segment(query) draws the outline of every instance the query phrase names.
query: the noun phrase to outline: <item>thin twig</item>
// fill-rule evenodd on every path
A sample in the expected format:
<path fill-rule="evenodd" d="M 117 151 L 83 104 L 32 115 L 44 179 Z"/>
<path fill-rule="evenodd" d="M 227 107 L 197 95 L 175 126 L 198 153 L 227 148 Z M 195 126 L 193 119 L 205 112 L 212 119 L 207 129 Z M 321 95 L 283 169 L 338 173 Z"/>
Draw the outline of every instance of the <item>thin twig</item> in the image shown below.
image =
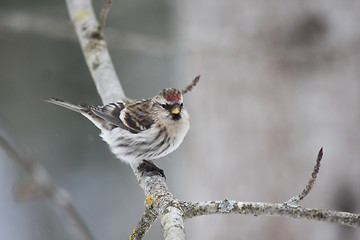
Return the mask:
<path fill-rule="evenodd" d="M 320 169 L 320 163 L 322 159 L 323 155 L 323 148 L 321 148 L 319 152 L 317 157 L 315 166 L 314 167 L 310 178 L 307 185 L 305 187 L 302 192 L 298 194 L 298 195 L 291 198 L 291 199 L 284 203 L 286 205 L 297 207 L 299 202 L 305 198 L 309 193 L 313 187 L 317 177 L 317 175 Z"/>
<path fill-rule="evenodd" d="M 106 0 L 106 2 L 100 14 L 98 29 L 99 34 L 100 33 L 102 32 L 104 27 L 105 27 L 106 22 L 108 13 L 112 5 L 112 0 Z"/>
<path fill-rule="evenodd" d="M 323 155 L 323 148 L 321 148 L 319 152 L 316 160 L 316 164 L 313 169 L 313 171 L 311 175 L 310 179 L 308 183 L 301 193 L 298 195 L 300 201 L 306 197 L 311 190 L 316 180 L 318 172 L 319 172 L 320 167 L 320 163 L 322 159 Z"/>
<path fill-rule="evenodd" d="M 186 93 L 191 91 L 193 87 L 195 87 L 199 81 L 200 77 L 200 75 L 199 75 L 195 77 L 192 81 L 186 88 L 181 91 L 183 93 L 181 94 L 186 94 Z"/>

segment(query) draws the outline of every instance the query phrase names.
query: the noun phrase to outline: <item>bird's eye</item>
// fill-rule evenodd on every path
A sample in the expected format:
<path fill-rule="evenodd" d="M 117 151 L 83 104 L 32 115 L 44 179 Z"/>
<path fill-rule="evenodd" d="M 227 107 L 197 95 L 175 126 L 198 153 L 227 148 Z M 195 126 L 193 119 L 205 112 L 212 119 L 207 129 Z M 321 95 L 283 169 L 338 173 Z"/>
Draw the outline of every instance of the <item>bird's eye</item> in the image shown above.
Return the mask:
<path fill-rule="evenodd" d="M 180 107 L 183 108 L 183 103 L 182 104 L 181 102 Z"/>
<path fill-rule="evenodd" d="M 171 109 L 171 106 L 168 104 L 161 104 L 162 107 L 167 110 Z"/>

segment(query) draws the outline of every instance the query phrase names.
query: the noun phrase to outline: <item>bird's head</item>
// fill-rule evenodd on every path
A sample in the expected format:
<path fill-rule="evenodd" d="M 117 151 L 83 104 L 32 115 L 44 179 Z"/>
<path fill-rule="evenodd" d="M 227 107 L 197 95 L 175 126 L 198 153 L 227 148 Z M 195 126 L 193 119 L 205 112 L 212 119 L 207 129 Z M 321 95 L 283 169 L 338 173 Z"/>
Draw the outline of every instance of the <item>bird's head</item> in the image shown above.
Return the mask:
<path fill-rule="evenodd" d="M 162 108 L 168 112 L 169 116 L 171 116 L 173 120 L 177 120 L 181 118 L 181 113 L 183 109 L 183 96 L 180 90 L 179 90 L 172 88 L 168 88 L 162 90 L 156 95 L 154 99 L 156 103 L 158 103 L 161 107 Z"/>

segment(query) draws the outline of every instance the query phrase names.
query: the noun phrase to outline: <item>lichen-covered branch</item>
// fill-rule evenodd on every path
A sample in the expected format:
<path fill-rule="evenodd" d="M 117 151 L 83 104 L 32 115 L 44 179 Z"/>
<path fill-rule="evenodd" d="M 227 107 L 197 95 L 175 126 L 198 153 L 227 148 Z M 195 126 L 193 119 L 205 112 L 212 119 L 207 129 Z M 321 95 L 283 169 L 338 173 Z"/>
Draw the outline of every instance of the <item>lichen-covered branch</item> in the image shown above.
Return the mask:
<path fill-rule="evenodd" d="M 66 0 L 68 9 L 77 34 L 87 63 L 90 71 L 96 84 L 98 92 L 104 104 L 120 100 L 128 101 L 122 89 L 120 82 L 117 77 L 108 52 L 105 41 L 103 38 L 102 33 L 98 32 L 99 27 L 90 0 Z M 173 239 L 174 236 L 177 239 L 185 239 L 184 227 L 180 210 L 176 208 L 180 203 L 173 198 L 172 194 L 168 190 L 164 177 L 158 176 L 147 177 L 142 175 L 137 166 L 132 166 L 135 174 L 140 184 L 149 200 L 148 202 L 161 218 L 161 222 L 163 229 L 165 239 Z M 143 225 L 149 228 L 153 221 L 145 223 L 145 218 L 141 219 Z M 136 227 L 131 236 L 137 237 Z M 141 229 L 138 231 L 146 231 L 146 229 Z M 139 234 L 139 239 L 143 235 Z"/>
<path fill-rule="evenodd" d="M 143 239 L 143 238 L 148 230 L 150 229 L 152 225 L 155 221 L 157 219 L 158 215 L 156 211 L 153 211 L 152 207 L 148 203 L 150 200 L 150 198 L 147 198 L 146 203 L 147 206 L 150 206 L 146 208 L 141 218 L 136 226 L 133 231 L 129 238 L 129 240 L 138 240 Z"/>
<path fill-rule="evenodd" d="M 298 205 L 299 201 L 305 198 L 311 190 L 315 182 L 320 168 L 320 164 L 323 154 L 323 149 L 321 148 L 318 154 L 315 165 L 308 183 L 301 193 L 284 203 L 273 204 L 269 203 L 247 202 L 239 202 L 231 200 L 213 201 L 209 201 L 196 203 L 188 202 L 182 202 L 181 205 L 186 219 L 197 216 L 215 214 L 231 214 L 229 213 L 258 216 L 262 215 L 269 216 L 284 216 L 292 218 L 303 218 L 311 220 L 320 221 L 345 225 L 360 228 L 360 214 L 355 214 L 346 212 L 342 212 L 320 209 L 304 208 Z"/>
<path fill-rule="evenodd" d="M 145 204 L 147 208 L 151 208 L 155 213 L 157 215 L 161 218 L 160 222 L 163 230 L 165 240 L 176 239 L 181 240 L 186 239 L 183 218 L 183 213 L 181 208 L 180 201 L 174 198 L 172 194 L 168 189 L 165 178 L 159 175 L 146 176 L 139 170 L 139 166 L 135 165 L 132 167 L 139 184 L 142 189 L 147 197 Z"/>
<path fill-rule="evenodd" d="M 180 201 L 174 197 L 168 188 L 163 174 L 155 175 L 147 175 L 140 169 L 140 165 L 131 166 L 138 181 L 145 194 L 146 198 L 145 205 L 146 209 L 142 217 L 133 231 L 129 239 L 142 239 L 155 220 L 159 217 L 162 226 L 165 239 L 186 239 L 184 227 L 184 220 L 198 216 L 212 214 L 230 214 L 230 213 L 251 215 L 256 216 L 262 215 L 271 216 L 285 216 L 295 218 L 302 218 L 346 225 L 360 228 L 360 215 L 356 214 L 319 209 L 303 208 L 297 205 L 299 201 L 306 197 L 312 188 L 319 170 L 322 153 L 322 149 L 319 153 L 315 167 L 309 182 L 301 193 L 287 202 L 282 204 L 260 203 L 249 203 L 225 200 L 221 201 L 209 201 L 197 203 Z M 127 100 L 113 66 L 102 34 L 98 29 L 102 29 L 105 22 L 106 13 L 109 9 L 110 3 L 108 0 L 108 7 L 104 9 L 100 26 L 97 22 L 91 5 L 90 0 L 66 0 L 71 18 L 74 25 L 84 53 L 85 59 L 96 84 L 98 92 L 104 103 L 107 103 L 119 100 Z M 198 82 L 199 76 L 188 87 L 183 90 L 184 94 L 189 91 Z"/>
<path fill-rule="evenodd" d="M 99 94 L 102 100 L 103 104 L 119 101 L 119 100 L 126 101 L 128 100 L 124 92 L 111 60 L 106 43 L 101 32 L 98 31 L 98 23 L 90 0 L 66 0 L 68 10 L 82 49 L 85 59 L 97 88 Z"/>
<path fill-rule="evenodd" d="M 184 210 L 184 217 L 187 219 L 198 216 L 214 214 L 237 214 L 259 216 L 263 215 L 266 216 L 284 216 L 292 218 L 300 218 L 312 220 L 340 224 L 360 228 L 360 214 L 334 211 L 322 209 L 317 209 L 297 207 L 291 207 L 285 204 L 257 203 L 259 202 L 240 202 L 226 199 L 221 201 L 208 201 L 195 203 L 189 202 L 182 202 L 181 205 Z"/>

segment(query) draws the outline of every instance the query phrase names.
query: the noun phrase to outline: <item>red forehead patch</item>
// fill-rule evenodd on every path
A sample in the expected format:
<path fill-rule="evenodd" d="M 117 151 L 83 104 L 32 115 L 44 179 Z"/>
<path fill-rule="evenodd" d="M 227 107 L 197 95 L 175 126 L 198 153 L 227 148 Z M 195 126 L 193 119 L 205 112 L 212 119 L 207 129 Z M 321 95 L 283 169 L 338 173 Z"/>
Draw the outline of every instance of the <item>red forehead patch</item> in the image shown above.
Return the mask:
<path fill-rule="evenodd" d="M 168 101 L 173 101 L 178 100 L 180 101 L 181 99 L 181 95 L 179 93 L 175 93 L 174 92 L 167 94 L 165 97 L 165 99 Z"/>

